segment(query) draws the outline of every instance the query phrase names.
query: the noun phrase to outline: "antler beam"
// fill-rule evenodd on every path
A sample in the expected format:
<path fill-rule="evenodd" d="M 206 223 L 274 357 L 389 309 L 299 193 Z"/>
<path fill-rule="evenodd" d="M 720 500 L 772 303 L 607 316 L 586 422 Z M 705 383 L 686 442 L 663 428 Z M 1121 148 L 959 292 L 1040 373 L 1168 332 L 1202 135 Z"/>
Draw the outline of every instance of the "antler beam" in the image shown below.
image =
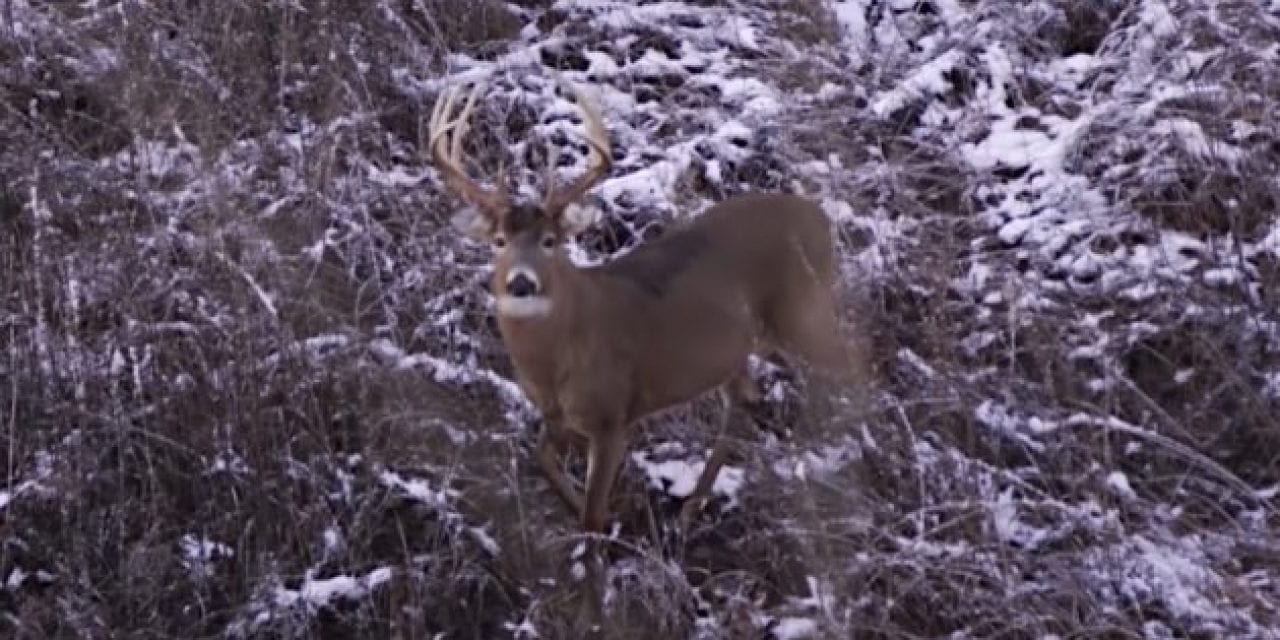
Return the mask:
<path fill-rule="evenodd" d="M 559 215 L 570 204 L 577 201 L 593 186 L 607 176 L 612 167 L 612 153 L 606 128 L 597 106 L 581 88 L 575 85 L 570 85 L 584 119 L 584 123 L 587 133 L 587 140 L 590 147 L 587 170 L 575 180 L 559 188 L 550 188 L 543 204 L 544 210 L 554 215 Z"/>
<path fill-rule="evenodd" d="M 470 129 L 469 121 L 484 86 L 477 83 L 468 95 L 459 114 L 455 117 L 450 118 L 459 94 L 457 87 L 451 88 L 437 100 L 428 125 L 428 145 L 433 161 L 440 172 L 446 185 L 457 192 L 465 199 L 478 207 L 486 216 L 495 217 L 509 207 L 509 198 L 503 186 L 495 190 L 486 189 L 467 176 L 462 157 L 462 145 Z"/>

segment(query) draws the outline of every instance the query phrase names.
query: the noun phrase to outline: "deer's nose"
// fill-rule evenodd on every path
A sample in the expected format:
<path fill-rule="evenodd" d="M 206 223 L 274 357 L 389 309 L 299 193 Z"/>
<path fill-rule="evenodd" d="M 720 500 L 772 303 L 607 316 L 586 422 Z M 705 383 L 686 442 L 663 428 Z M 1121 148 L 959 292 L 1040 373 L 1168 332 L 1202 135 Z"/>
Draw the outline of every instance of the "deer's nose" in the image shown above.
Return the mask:
<path fill-rule="evenodd" d="M 526 297 L 535 295 L 538 291 L 538 282 L 526 274 L 518 272 L 512 275 L 508 280 L 506 284 L 506 290 L 508 294 L 514 297 Z"/>

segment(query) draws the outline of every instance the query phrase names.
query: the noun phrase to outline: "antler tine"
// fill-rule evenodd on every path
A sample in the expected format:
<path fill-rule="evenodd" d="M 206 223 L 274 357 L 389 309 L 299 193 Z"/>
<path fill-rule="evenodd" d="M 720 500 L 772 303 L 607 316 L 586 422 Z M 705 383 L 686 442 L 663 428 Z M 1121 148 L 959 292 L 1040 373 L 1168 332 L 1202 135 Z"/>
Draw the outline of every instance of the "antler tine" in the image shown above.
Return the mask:
<path fill-rule="evenodd" d="M 608 174 L 612 166 L 612 153 L 607 132 L 599 109 L 582 88 L 576 85 L 569 85 L 583 115 L 589 147 L 588 167 L 584 173 L 575 180 L 561 188 L 550 190 L 545 200 L 544 210 L 554 215 L 562 213 L 565 207 L 581 198 L 585 193 Z"/>
<path fill-rule="evenodd" d="M 447 186 L 458 192 L 463 198 L 473 203 L 488 217 L 496 216 L 508 207 L 508 198 L 502 186 L 495 190 L 487 190 L 467 176 L 462 159 L 462 144 L 470 130 L 469 120 L 485 85 L 477 84 L 472 88 L 463 105 L 461 112 L 454 118 L 449 117 L 457 101 L 458 91 L 456 87 L 451 87 L 437 101 L 430 118 L 428 128 L 428 144 L 433 162 L 441 173 Z"/>
<path fill-rule="evenodd" d="M 463 142 L 470 131 L 470 118 L 475 108 L 475 104 L 483 85 L 477 84 L 468 95 L 461 112 L 455 120 L 456 124 L 456 129 L 452 137 L 449 157 L 456 161 L 460 161 L 462 157 L 462 146 Z"/>
<path fill-rule="evenodd" d="M 452 110 L 457 91 L 455 87 L 449 87 L 437 100 L 433 108 L 428 125 L 428 145 L 433 149 L 438 137 L 444 134 L 449 128 L 445 126 L 447 114 Z"/>

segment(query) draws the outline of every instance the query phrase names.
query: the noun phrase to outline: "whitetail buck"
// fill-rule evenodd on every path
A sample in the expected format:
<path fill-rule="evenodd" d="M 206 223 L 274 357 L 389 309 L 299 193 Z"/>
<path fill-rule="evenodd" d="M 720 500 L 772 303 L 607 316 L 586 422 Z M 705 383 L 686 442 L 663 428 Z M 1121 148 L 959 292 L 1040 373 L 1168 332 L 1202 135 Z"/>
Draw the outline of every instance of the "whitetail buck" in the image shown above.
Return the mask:
<path fill-rule="evenodd" d="M 600 114 L 579 88 L 573 88 L 589 139 L 588 169 L 578 179 L 559 188 L 551 188 L 542 203 L 513 203 L 503 185 L 489 191 L 465 175 L 461 149 L 480 88 L 476 87 L 453 118 L 459 93 L 452 89 L 436 103 L 429 125 L 430 154 L 446 185 L 474 206 L 477 215 L 458 217 L 473 237 L 488 239 L 494 251 L 491 293 L 495 297 L 498 325 L 523 391 L 545 416 L 536 451 L 537 460 L 555 492 L 578 513 L 587 532 L 600 533 L 605 527 L 611 486 L 627 451 L 630 426 L 641 418 L 720 388 L 727 402 L 726 423 L 736 403 L 759 397 L 747 368 L 749 356 L 779 349 L 829 371 L 847 367 L 845 346 L 839 336 L 833 293 L 835 258 L 830 222 L 813 202 L 790 195 L 746 195 L 725 200 L 686 224 L 604 265 L 584 268 L 571 263 L 563 244 L 591 222 L 574 203 L 611 171 L 611 150 Z M 585 501 L 560 467 L 560 448 L 568 435 L 585 438 L 588 462 Z M 721 434 L 681 515 L 682 527 L 701 506 L 726 456 Z"/>

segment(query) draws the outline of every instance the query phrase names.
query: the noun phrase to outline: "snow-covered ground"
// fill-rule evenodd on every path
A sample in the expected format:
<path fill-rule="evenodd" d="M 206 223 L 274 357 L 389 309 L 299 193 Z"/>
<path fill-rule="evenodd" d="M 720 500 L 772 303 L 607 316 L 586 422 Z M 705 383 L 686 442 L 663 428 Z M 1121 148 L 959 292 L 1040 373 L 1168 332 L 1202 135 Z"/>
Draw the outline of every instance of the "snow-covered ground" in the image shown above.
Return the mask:
<path fill-rule="evenodd" d="M 459 205 L 422 154 L 423 119 L 444 87 L 487 82 L 472 153 L 477 176 L 505 169 L 526 198 L 545 188 L 548 144 L 560 148 L 559 179 L 581 172 L 587 148 L 561 79 L 583 85 L 600 103 L 615 153 L 613 174 L 587 197 L 604 215 L 573 249 L 584 265 L 620 254 L 723 197 L 751 190 L 800 191 L 821 201 L 839 230 L 849 327 L 866 338 L 877 370 L 871 387 L 804 402 L 803 383 L 760 361 L 775 433 L 743 431 L 745 455 L 722 471 L 713 505 L 686 541 L 668 529 L 700 466 L 715 402 L 701 402 L 645 424 L 617 489 L 609 614 L 620 637 L 773 638 L 884 637 L 1280 637 L 1280 217 L 1280 4 L 1222 0 L 979 0 L 461 1 L 164 5 L 147 1 L 59 4 L 0 2 L 0 425 L 7 476 L 0 490 L 0 627 L 20 637 L 124 634 L 254 637 L 572 637 L 578 529 L 529 462 L 536 412 L 515 384 L 489 317 L 484 248 L 457 237 L 449 222 Z"/>

